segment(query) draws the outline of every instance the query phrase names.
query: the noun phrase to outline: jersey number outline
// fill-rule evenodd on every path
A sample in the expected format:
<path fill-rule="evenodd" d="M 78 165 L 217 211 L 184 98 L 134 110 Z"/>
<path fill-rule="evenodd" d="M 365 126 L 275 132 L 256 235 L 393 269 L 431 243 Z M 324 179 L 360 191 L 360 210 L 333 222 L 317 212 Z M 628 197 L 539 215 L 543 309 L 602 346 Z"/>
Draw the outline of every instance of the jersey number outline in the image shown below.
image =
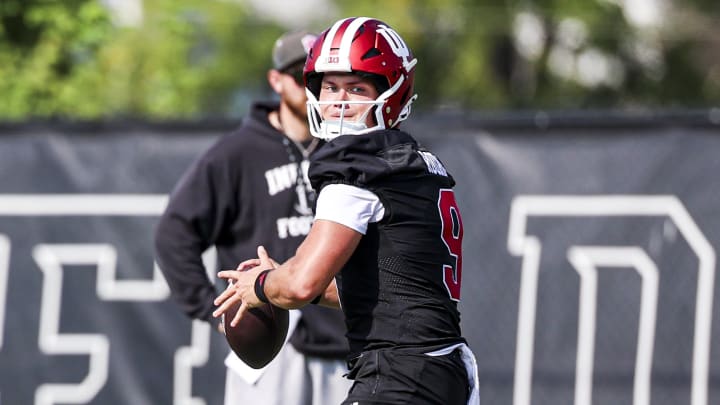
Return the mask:
<path fill-rule="evenodd" d="M 442 226 L 441 238 L 448 250 L 449 255 L 454 259 L 454 263 L 450 265 L 446 264 L 443 265 L 443 281 L 450 297 L 454 301 L 460 301 L 460 294 L 462 275 L 462 249 L 463 227 L 459 209 L 456 201 L 454 192 L 450 189 L 439 189 L 438 207 Z"/>

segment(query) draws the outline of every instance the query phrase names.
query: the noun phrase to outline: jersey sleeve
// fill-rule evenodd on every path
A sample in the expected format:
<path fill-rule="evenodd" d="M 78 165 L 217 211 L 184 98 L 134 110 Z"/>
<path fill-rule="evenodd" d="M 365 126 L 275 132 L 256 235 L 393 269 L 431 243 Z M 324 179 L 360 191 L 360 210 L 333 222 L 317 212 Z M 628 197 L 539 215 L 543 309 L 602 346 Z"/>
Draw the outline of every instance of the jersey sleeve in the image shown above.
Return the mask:
<path fill-rule="evenodd" d="M 369 223 L 378 222 L 383 218 L 385 210 L 382 203 L 376 194 L 369 190 L 354 186 L 345 184 L 330 184 L 323 188 L 318 197 L 317 202 L 315 219 L 329 220 L 343 225 L 355 230 L 364 235 L 366 232 Z"/>

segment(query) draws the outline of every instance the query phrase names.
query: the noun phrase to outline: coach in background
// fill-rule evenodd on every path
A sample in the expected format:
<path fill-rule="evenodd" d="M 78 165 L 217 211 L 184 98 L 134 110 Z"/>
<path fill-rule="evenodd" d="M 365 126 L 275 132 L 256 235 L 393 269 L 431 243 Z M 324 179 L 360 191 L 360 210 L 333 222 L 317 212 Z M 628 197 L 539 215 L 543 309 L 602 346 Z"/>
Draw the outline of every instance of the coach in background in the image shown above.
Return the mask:
<path fill-rule="evenodd" d="M 309 231 L 313 218 L 312 208 L 315 196 L 307 178 L 308 158 L 322 141 L 311 136 L 308 126 L 305 92 L 302 75 L 306 56 L 316 37 L 305 31 L 292 31 L 278 38 L 273 50 L 273 69 L 268 70 L 267 79 L 272 89 L 279 97 L 279 102 L 256 102 L 238 130 L 224 136 L 198 159 L 182 177 L 170 196 L 169 203 L 157 226 L 155 238 L 156 259 L 170 287 L 173 297 L 185 313 L 192 318 L 212 322 L 213 300 L 217 293 L 215 286 L 208 277 L 200 256 L 210 246 L 216 246 L 220 269 L 235 268 L 243 259 L 255 256 L 257 245 L 266 245 L 277 259 L 289 259 Z M 304 308 L 288 343 L 260 375 L 246 367 L 231 351 L 225 363 L 228 367 L 225 391 L 225 404 L 256 404 L 315 405 L 339 403 L 345 396 L 350 384 L 342 375 L 346 370 L 344 359 L 348 352 L 341 312 L 317 306 Z"/>

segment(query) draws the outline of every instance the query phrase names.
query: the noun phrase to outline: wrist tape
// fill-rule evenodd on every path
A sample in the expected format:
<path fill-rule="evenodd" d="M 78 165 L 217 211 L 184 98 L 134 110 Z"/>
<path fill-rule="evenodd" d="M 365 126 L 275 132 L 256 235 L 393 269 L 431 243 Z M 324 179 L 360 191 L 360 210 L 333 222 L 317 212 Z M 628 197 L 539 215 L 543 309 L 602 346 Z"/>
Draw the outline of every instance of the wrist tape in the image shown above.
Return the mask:
<path fill-rule="evenodd" d="M 268 275 L 273 269 L 268 269 L 260 272 L 255 280 L 254 285 L 254 291 L 259 300 L 264 303 L 270 303 L 265 293 L 264 288 L 266 280 Z"/>

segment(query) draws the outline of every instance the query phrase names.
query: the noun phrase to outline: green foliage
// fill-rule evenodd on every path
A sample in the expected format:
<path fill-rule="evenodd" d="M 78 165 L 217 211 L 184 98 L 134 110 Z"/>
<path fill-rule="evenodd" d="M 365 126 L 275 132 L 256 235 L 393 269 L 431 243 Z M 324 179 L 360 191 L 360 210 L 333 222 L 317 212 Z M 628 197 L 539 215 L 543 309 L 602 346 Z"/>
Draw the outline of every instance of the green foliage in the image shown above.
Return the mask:
<path fill-rule="evenodd" d="M 326 23 L 307 22 L 311 29 L 320 30 L 341 16 L 365 15 L 382 19 L 399 31 L 418 58 L 416 86 L 419 107 L 502 108 L 693 107 L 713 105 L 720 101 L 720 35 L 717 22 L 720 10 L 715 0 L 669 1 L 662 25 L 643 27 L 631 24 L 618 0 L 548 0 L 524 1 L 454 0 L 398 1 L 375 0 L 355 1 L 335 0 L 336 16 L 329 10 L 319 10 Z M 283 27 L 254 15 L 246 2 L 231 0 L 144 0 L 142 23 L 128 26 L 119 25 L 99 0 L 1 0 L 0 5 L 0 120 L 59 117 L 82 119 L 133 117 L 152 119 L 186 119 L 243 114 L 251 96 L 268 94 L 265 73 L 270 66 L 270 49 Z M 518 21 L 535 24 L 543 31 L 525 37 L 537 46 L 533 52 L 523 52 L 518 40 Z"/>
<path fill-rule="evenodd" d="M 57 2 L 8 0 L 0 5 L 0 119 L 15 120 L 30 117 L 67 117 L 77 119 L 92 119 L 123 116 L 133 116 L 153 119 L 188 118 L 231 114 L 231 102 L 239 88 L 263 88 L 265 70 L 270 66 L 269 48 L 282 29 L 272 24 L 255 22 L 237 3 L 215 1 L 169 0 L 146 1 L 142 25 L 137 27 L 114 26 L 106 9 L 96 0 L 78 0 Z"/>
<path fill-rule="evenodd" d="M 78 95 L 101 82 L 94 55 L 109 35 L 110 27 L 104 11 L 94 2 L 69 1 L 64 3 L 52 2 L 22 3 L 18 1 L 9 1 L 2 4 L 1 15 L 3 28 L 0 32 L 0 113 L 6 118 L 19 118 L 31 115 L 47 116 L 60 111 L 72 113 L 79 116 L 93 115 L 93 106 L 75 103 Z"/>
<path fill-rule="evenodd" d="M 618 0 L 548 0 L 499 2 L 487 0 L 428 0 L 421 2 L 402 1 L 394 3 L 367 0 L 363 2 L 338 1 L 342 15 L 366 15 L 379 18 L 394 26 L 404 37 L 418 58 L 416 85 L 419 106 L 430 108 L 441 106 L 490 109 L 527 108 L 566 108 L 702 107 L 718 103 L 720 91 L 720 32 L 716 29 L 720 11 L 716 1 L 702 0 L 657 2 L 667 5 L 661 26 L 640 27 L 630 24 Z M 515 24 L 520 14 L 533 15 L 539 20 L 545 36 L 539 39 L 543 47 L 537 56 L 529 57 L 518 51 Z M 579 24 L 585 35 L 568 49 L 565 27 Z M 598 77 L 603 66 L 609 71 L 604 80 Z"/>

